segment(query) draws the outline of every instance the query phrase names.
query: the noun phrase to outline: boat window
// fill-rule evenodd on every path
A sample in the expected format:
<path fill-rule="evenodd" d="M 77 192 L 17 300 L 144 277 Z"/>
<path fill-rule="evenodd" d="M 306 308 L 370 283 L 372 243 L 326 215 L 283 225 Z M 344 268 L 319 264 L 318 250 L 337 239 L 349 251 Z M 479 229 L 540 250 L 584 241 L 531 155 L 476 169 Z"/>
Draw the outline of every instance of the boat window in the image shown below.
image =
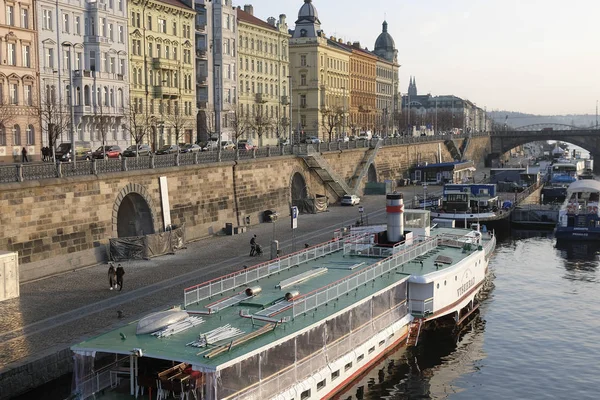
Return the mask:
<path fill-rule="evenodd" d="M 440 287 L 439 282 L 437 285 L 437 289 L 439 289 L 439 285 Z"/>
<path fill-rule="evenodd" d="M 448 282 L 444 281 L 444 286 L 446 286 L 446 283 Z"/>
<path fill-rule="evenodd" d="M 368 354 L 370 354 L 374 352 L 375 351 L 375 347 L 371 347 L 368 351 Z"/>
<path fill-rule="evenodd" d="M 340 376 L 340 372 L 341 371 L 338 370 L 334 371 L 331 375 L 331 379 L 332 381 L 336 379 Z"/>
<path fill-rule="evenodd" d="M 352 362 L 348 363 L 347 363 L 344 368 L 346 372 L 347 371 L 351 368 L 352 368 Z"/>
<path fill-rule="evenodd" d="M 326 380 L 325 379 L 317 383 L 317 391 L 318 391 L 324 388 L 326 384 Z"/>
<path fill-rule="evenodd" d="M 455 276 L 455 281 L 457 281 L 457 276 Z"/>
<path fill-rule="evenodd" d="M 303 400 L 307 399 L 311 397 L 311 391 L 310 389 L 301 393 L 301 395 L 300 399 Z"/>
<path fill-rule="evenodd" d="M 379 342 L 379 346 L 381 347 L 385 342 L 384 340 L 383 340 Z"/>
<path fill-rule="evenodd" d="M 364 354 L 362 354 L 357 358 L 357 362 L 361 362 L 364 358 Z"/>

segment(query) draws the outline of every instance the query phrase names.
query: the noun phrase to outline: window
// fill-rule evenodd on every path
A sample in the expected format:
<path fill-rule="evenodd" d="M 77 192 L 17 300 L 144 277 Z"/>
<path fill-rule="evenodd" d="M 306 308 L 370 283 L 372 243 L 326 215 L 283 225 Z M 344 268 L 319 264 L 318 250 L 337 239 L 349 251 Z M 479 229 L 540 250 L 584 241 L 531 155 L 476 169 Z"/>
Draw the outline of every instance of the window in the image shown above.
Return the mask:
<path fill-rule="evenodd" d="M 33 104 L 32 93 L 32 86 L 30 85 L 25 85 L 24 88 L 24 103 L 29 106 L 32 106 Z"/>
<path fill-rule="evenodd" d="M 81 35 L 81 18 L 80 16 L 76 16 L 74 19 L 74 33 L 77 35 Z"/>
<path fill-rule="evenodd" d="M 306 108 L 307 107 L 306 96 L 307 95 L 304 94 L 300 95 L 300 105 L 302 108 Z"/>
<path fill-rule="evenodd" d="M 18 125 L 14 125 L 12 130 L 13 134 L 13 145 L 21 145 L 21 137 L 20 126 Z"/>
<path fill-rule="evenodd" d="M 52 11 L 48 10 L 43 10 L 42 16 L 43 22 L 43 29 L 50 30 L 52 30 Z"/>
<path fill-rule="evenodd" d="M 368 351 L 368 354 L 370 354 L 374 352 L 375 351 L 375 347 L 371 347 Z"/>
<path fill-rule="evenodd" d="M 301 66 L 307 66 L 307 60 L 306 55 L 301 55 Z"/>
<path fill-rule="evenodd" d="M 339 377 L 340 375 L 340 371 L 338 370 L 336 371 L 334 371 L 331 375 L 331 380 L 333 381 Z"/>
<path fill-rule="evenodd" d="M 76 53 L 75 54 L 75 69 L 77 70 L 81 70 L 82 68 L 82 53 L 78 52 Z"/>
<path fill-rule="evenodd" d="M 119 25 L 118 28 L 118 42 L 120 43 L 124 43 L 124 31 L 123 26 Z"/>
<path fill-rule="evenodd" d="M 7 49 L 8 55 L 7 53 L 8 59 L 8 64 L 11 65 L 15 66 L 16 64 L 16 44 L 12 43 L 8 43 L 7 45 Z"/>
<path fill-rule="evenodd" d="M 344 366 L 344 370 L 347 371 L 352 368 L 352 364 L 353 365 L 351 361 L 350 363 L 348 363 Z"/>
<path fill-rule="evenodd" d="M 385 344 L 385 340 L 381 340 L 383 341 L 380 341 L 378 345 L 379 345 L 379 347 L 383 346 Z"/>
<path fill-rule="evenodd" d="M 166 33 L 166 20 L 164 19 L 158 18 L 158 31 L 162 33 Z"/>
<path fill-rule="evenodd" d="M 0 125 L 0 146 L 6 146 L 6 132 L 5 128 L 1 123 Z"/>
<path fill-rule="evenodd" d="M 161 44 L 156 44 L 156 53 L 157 57 L 159 57 L 160 59 L 162 50 Z"/>
<path fill-rule="evenodd" d="M 300 85 L 302 86 L 306 86 L 307 84 L 306 76 L 307 75 L 303 74 L 301 76 L 301 81 Z"/>
<path fill-rule="evenodd" d="M 323 380 L 317 383 L 317 391 L 319 391 L 325 387 L 326 385 L 326 379 Z"/>
<path fill-rule="evenodd" d="M 29 29 L 29 13 L 27 8 L 21 8 L 21 27 L 25 29 Z"/>
<path fill-rule="evenodd" d="M 311 391 L 310 389 L 301 393 L 301 395 L 300 400 L 302 400 L 309 399 L 311 396 Z"/>
<path fill-rule="evenodd" d="M 33 125 L 31 125 L 31 124 L 27 126 L 26 131 L 26 136 L 27 144 L 30 145 L 34 145 L 35 143 L 35 131 Z"/>
<path fill-rule="evenodd" d="M 148 15 L 147 18 L 147 22 L 146 29 L 148 30 L 152 30 L 152 16 Z"/>
<path fill-rule="evenodd" d="M 69 19 L 69 15 L 67 14 L 63 14 L 63 24 L 62 28 L 63 32 L 69 33 L 70 31 Z"/>
<path fill-rule="evenodd" d="M 90 53 L 89 66 L 90 70 L 95 71 L 96 69 L 96 58 L 95 51 L 90 51 Z"/>
<path fill-rule="evenodd" d="M 125 75 L 125 61 L 124 59 L 120 59 L 119 61 L 120 63 L 119 68 L 119 72 L 121 75 Z"/>
<path fill-rule="evenodd" d="M 177 22 L 174 21 L 172 24 L 172 34 L 176 36 L 177 34 Z"/>
<path fill-rule="evenodd" d="M 108 37 L 110 41 L 114 41 L 114 33 L 113 24 L 108 23 Z"/>
<path fill-rule="evenodd" d="M 10 26 L 14 26 L 15 25 L 14 14 L 14 6 L 10 5 L 7 5 L 6 8 L 6 24 Z"/>
<path fill-rule="evenodd" d="M 361 354 L 357 359 L 357 363 L 362 361 L 364 358 L 364 354 Z"/>
<path fill-rule="evenodd" d="M 45 66 L 47 68 L 53 68 L 54 66 L 54 49 L 52 48 L 48 48 L 46 49 Z"/>

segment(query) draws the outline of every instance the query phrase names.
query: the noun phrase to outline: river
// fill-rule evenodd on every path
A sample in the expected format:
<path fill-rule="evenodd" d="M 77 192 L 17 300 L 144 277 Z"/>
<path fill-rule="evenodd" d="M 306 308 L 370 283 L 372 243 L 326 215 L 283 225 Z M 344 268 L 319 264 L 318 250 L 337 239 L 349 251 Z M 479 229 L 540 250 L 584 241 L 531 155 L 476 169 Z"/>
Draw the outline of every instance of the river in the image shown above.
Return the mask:
<path fill-rule="evenodd" d="M 580 243 L 556 246 L 556 241 L 548 234 L 546 238 L 535 233 L 516 232 L 512 237 L 501 242 L 490 263 L 490 269 L 494 276 L 494 287 L 482 305 L 480 314 L 460 330 L 439 330 L 422 336 L 417 347 L 412 349 L 401 348 L 380 363 L 351 387 L 337 397 L 341 399 L 554 399 L 597 399 L 600 379 L 600 345 L 596 332 L 600 310 L 599 246 Z"/>

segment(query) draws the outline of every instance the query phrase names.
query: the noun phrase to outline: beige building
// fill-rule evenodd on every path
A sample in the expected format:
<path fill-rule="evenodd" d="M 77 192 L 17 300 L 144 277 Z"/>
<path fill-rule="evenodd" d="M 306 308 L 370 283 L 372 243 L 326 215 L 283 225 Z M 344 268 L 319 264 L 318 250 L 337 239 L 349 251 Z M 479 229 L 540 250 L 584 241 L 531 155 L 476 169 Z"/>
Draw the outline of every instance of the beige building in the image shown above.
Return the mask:
<path fill-rule="evenodd" d="M 139 130 L 148 132 L 143 141 L 149 143 L 155 148 L 167 144 L 190 143 L 196 141 L 196 96 L 194 43 L 195 37 L 195 23 L 196 11 L 178 0 L 130 0 L 128 4 L 130 17 L 129 26 L 130 81 L 131 79 L 129 106 L 134 115 L 143 116 L 142 120 L 134 123 L 142 125 Z"/>
<path fill-rule="evenodd" d="M 37 34 L 35 29 L 33 0 L 8 1 L 0 0 L 0 7 L 0 77 L 0 162 L 21 161 L 21 152 L 24 146 L 27 149 L 29 160 L 40 158 L 41 140 L 41 133 L 36 105 L 38 100 L 38 78 L 39 64 L 37 54 Z"/>
<path fill-rule="evenodd" d="M 289 106 L 288 83 L 289 61 L 288 45 L 289 37 L 285 15 L 280 15 L 278 20 L 272 17 L 265 22 L 253 16 L 253 7 L 247 4 L 242 11 L 239 7 L 237 11 L 239 42 L 238 46 L 239 64 L 239 105 L 236 111 L 240 126 L 234 136 L 248 138 L 255 145 L 261 146 L 278 144 L 279 140 L 289 137 Z"/>
<path fill-rule="evenodd" d="M 399 80 L 398 75 L 400 66 L 398 63 L 398 53 L 393 39 L 388 32 L 388 25 L 385 20 L 382 25 L 382 32 L 377 39 L 375 45 L 373 53 L 378 56 L 376 64 L 376 117 L 375 126 L 376 132 L 384 136 L 398 133 L 399 116 L 401 108 L 399 96 Z"/>

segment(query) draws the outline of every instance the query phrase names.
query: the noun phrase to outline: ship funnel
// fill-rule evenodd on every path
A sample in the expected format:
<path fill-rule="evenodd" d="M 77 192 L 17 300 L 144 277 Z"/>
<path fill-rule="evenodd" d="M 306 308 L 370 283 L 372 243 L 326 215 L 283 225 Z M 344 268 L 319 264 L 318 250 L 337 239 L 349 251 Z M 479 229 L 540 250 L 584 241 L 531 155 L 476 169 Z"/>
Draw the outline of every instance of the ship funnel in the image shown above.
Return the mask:
<path fill-rule="evenodd" d="M 404 212 L 403 193 L 391 193 L 386 196 L 387 226 L 387 237 L 389 242 L 394 243 L 400 242 L 404 236 L 404 221 L 403 214 Z"/>

